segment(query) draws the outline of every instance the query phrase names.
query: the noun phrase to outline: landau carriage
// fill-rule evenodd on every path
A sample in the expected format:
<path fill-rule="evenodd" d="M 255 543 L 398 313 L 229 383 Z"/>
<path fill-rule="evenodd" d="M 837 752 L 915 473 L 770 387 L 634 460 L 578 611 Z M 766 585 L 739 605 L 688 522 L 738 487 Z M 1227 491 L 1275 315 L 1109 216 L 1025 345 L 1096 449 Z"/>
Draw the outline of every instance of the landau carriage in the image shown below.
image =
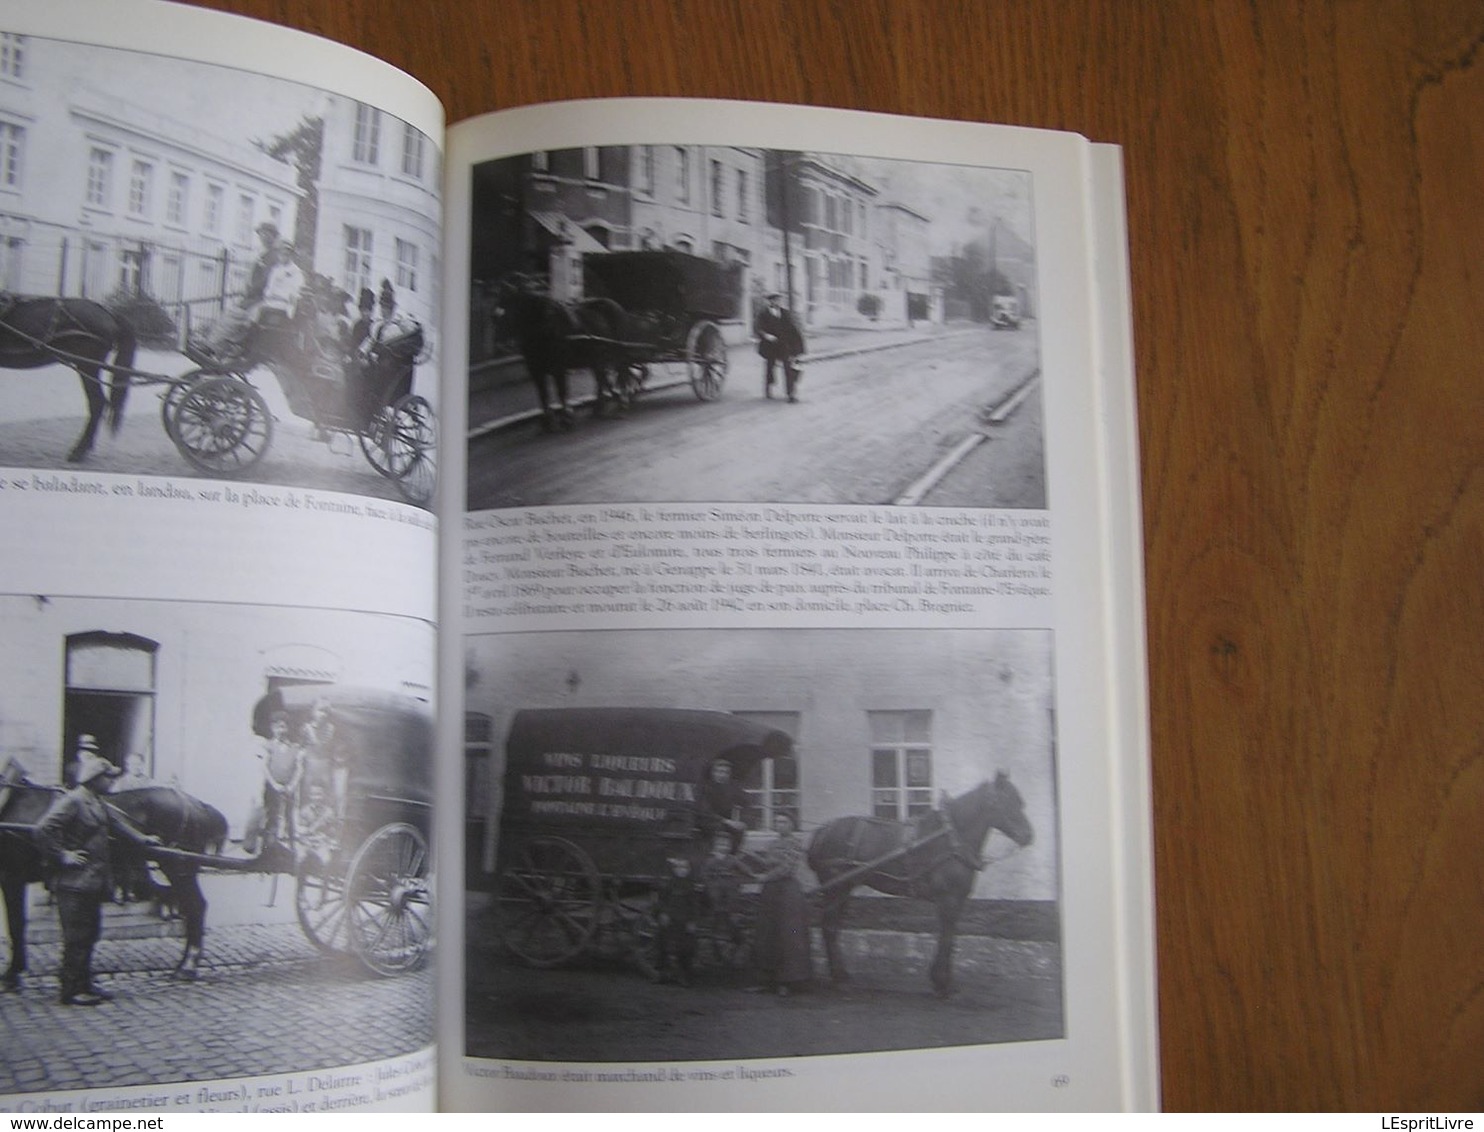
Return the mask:
<path fill-rule="evenodd" d="M 346 351 L 322 312 L 334 312 L 334 298 L 306 289 L 292 315 L 270 311 L 249 330 L 243 349 L 224 359 L 189 353 L 198 368 L 177 376 L 135 368 L 136 332 L 126 319 L 93 300 L 0 294 L 0 368 L 34 369 L 60 362 L 77 373 L 88 405 L 88 419 L 67 460 L 76 463 L 88 457 L 105 414 L 114 432 L 121 426 L 130 386 L 159 387 L 163 429 L 182 456 L 196 468 L 223 477 L 243 476 L 263 460 L 272 442 L 276 418 L 253 382 L 255 371 L 263 367 L 275 376 L 292 414 L 313 424 L 315 438 L 332 447 L 339 440 L 359 446 L 370 465 L 412 503 L 428 503 L 436 487 L 437 418 L 429 401 L 412 391 L 414 368 L 429 356 L 423 328 L 410 322 L 405 332 L 378 344 L 364 359 Z"/>

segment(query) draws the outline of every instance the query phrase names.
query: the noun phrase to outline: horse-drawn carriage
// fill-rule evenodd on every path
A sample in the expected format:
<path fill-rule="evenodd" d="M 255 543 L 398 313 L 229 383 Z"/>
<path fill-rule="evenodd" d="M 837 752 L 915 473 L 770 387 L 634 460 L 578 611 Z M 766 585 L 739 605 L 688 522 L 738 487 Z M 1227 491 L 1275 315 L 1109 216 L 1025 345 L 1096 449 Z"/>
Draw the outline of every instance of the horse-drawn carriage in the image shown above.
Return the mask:
<path fill-rule="evenodd" d="M 620 410 L 628 407 L 645 389 L 652 365 L 683 365 L 690 388 L 701 402 L 720 398 L 728 370 L 727 348 L 720 325 L 739 316 L 742 305 L 742 268 L 677 251 L 631 251 L 587 254 L 583 259 L 585 299 L 571 304 L 560 303 L 527 277 L 510 278 L 500 288 L 495 314 L 496 333 L 517 344 L 537 392 L 546 429 L 569 427 L 574 419 L 567 392 L 567 372 L 587 368 L 594 374 L 598 413 L 610 402 Z"/>
<path fill-rule="evenodd" d="M 272 314 L 251 329 L 243 349 L 226 358 L 193 356 L 198 368 L 178 376 L 135 368 L 136 334 L 126 319 L 93 300 L 0 294 L 0 368 L 30 369 L 61 362 L 78 373 L 88 405 L 88 421 L 67 458 L 74 463 L 88 456 L 106 411 L 114 432 L 120 427 L 130 386 L 161 386 L 161 421 L 175 448 L 196 468 L 221 476 L 244 475 L 264 457 L 272 441 L 275 417 L 249 376 L 261 364 L 276 376 L 292 414 L 314 424 L 316 438 L 330 445 L 339 436 L 359 445 L 369 463 L 411 502 L 427 503 L 436 487 L 436 418 L 430 402 L 411 391 L 414 367 L 425 358 L 426 344 L 420 326 L 379 344 L 364 360 L 347 353 L 334 334 L 322 333 L 317 301 L 307 294 L 293 317 Z"/>
<path fill-rule="evenodd" d="M 651 975 L 657 970 L 657 915 L 677 858 L 704 891 L 708 865 L 720 863 L 711 769 L 720 759 L 730 763 L 738 781 L 746 779 L 763 759 L 791 756 L 793 745 L 789 735 L 728 713 L 669 709 L 551 709 L 516 713 L 508 738 L 495 893 L 497 929 L 505 950 L 531 966 L 551 968 L 590 954 L 626 955 Z M 993 829 L 1021 848 L 1035 837 L 1018 790 L 1003 772 L 908 822 L 860 816 L 839 817 L 816 828 L 809 839 L 807 859 L 819 882 L 808 894 L 833 976 L 846 978 L 839 936 L 851 893 L 858 886 L 935 903 L 939 942 L 928 973 L 939 995 L 951 990 L 953 945 L 959 917 L 985 859 L 981 854 Z M 757 885 L 752 885 L 753 900 L 729 909 L 701 906 L 698 945 L 710 942 L 718 959 L 734 963 L 747 955 Z"/>
<path fill-rule="evenodd" d="M 630 399 L 639 395 L 647 381 L 651 364 L 684 364 L 691 389 L 699 400 L 710 401 L 720 397 L 728 370 L 726 348 L 719 323 L 738 317 L 741 307 L 741 264 L 727 264 L 677 251 L 636 251 L 586 255 L 583 260 L 584 288 L 589 300 L 610 300 L 624 311 L 619 378 L 621 389 Z"/>
<path fill-rule="evenodd" d="M 176 970 L 178 977 L 195 978 L 203 950 L 206 904 L 198 882 L 201 871 L 292 875 L 296 878 L 295 909 L 304 935 L 325 953 L 351 955 L 372 972 L 390 976 L 415 969 L 425 961 L 433 941 L 431 830 L 432 720 L 429 705 L 411 697 L 353 686 L 306 685 L 283 687 L 258 700 L 250 723 L 259 735 L 269 736 L 273 714 L 283 712 L 294 734 L 314 735 L 316 742 L 304 750 L 303 788 L 323 791 L 331 811 L 317 832 L 291 830 L 286 840 L 271 841 L 252 857 L 224 855 L 228 823 L 219 810 L 173 786 L 152 785 L 104 796 L 117 815 L 161 843 L 144 851 L 119 846 L 125 869 L 151 861 L 165 877 L 185 930 L 184 950 Z M 12 960 L 0 980 L 5 989 L 17 989 L 26 965 L 24 886 L 43 879 L 48 869 L 32 835 L 62 787 L 32 784 L 13 762 L 0 773 L 0 888 L 5 896 Z"/>
<path fill-rule="evenodd" d="M 702 885 L 724 816 L 707 804 L 713 765 L 726 760 L 739 782 L 763 759 L 789 756 L 793 743 L 787 734 L 728 713 L 671 709 L 593 709 L 522 710 L 514 716 L 506 748 L 505 801 L 501 818 L 494 904 L 500 941 L 510 954 L 533 967 L 555 967 L 587 954 L 626 956 L 654 974 L 658 905 L 679 861 L 685 861 L 694 884 Z M 719 957 L 729 960 L 740 951 L 739 927 L 747 909 L 740 905 L 730 909 L 706 908 L 700 927 Z"/>
<path fill-rule="evenodd" d="M 260 699 L 253 712 L 253 731 L 267 739 L 274 715 L 281 712 L 289 724 L 289 733 L 307 737 L 300 795 L 320 794 L 323 813 L 315 826 L 290 824 L 287 844 L 296 878 L 295 910 L 306 937 L 327 953 L 351 954 L 376 974 L 396 974 L 422 965 L 432 943 L 431 850 L 433 723 L 429 705 L 412 697 L 354 686 L 284 686 Z M 297 810 L 302 822 L 312 809 L 302 801 Z"/>
<path fill-rule="evenodd" d="M 333 312 L 334 302 L 306 290 L 292 316 L 270 311 L 250 329 L 241 349 L 224 359 L 187 350 L 201 367 L 175 380 L 161 402 L 162 426 L 184 456 L 198 468 L 223 475 L 243 475 L 263 457 L 271 442 L 274 420 L 266 402 L 249 377 L 261 365 L 274 374 L 292 415 L 313 424 L 316 438 L 332 446 L 337 436 L 359 445 L 367 461 L 411 502 L 427 503 L 436 487 L 437 418 L 428 399 L 412 392 L 414 367 L 426 359 L 427 342 L 421 326 L 413 322 L 363 352 L 346 349 L 335 320 L 321 315 L 321 307 Z"/>

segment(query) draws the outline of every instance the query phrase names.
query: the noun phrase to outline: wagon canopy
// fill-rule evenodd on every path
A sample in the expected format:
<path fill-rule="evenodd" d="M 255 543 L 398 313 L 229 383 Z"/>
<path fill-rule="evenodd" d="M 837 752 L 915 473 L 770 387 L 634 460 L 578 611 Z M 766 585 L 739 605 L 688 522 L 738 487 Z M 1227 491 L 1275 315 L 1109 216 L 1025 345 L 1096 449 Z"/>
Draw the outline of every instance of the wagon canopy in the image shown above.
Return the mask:
<path fill-rule="evenodd" d="M 279 687 L 261 698 L 253 710 L 252 727 L 257 735 L 268 737 L 273 713 L 282 709 L 289 717 L 290 736 L 298 734 L 320 700 L 326 704 L 338 732 L 350 748 L 350 789 L 353 797 L 394 800 L 425 806 L 432 805 L 433 749 L 433 719 L 429 703 L 408 695 L 370 687 L 308 684 Z"/>
<path fill-rule="evenodd" d="M 785 733 L 724 712 L 679 709 L 595 708 L 520 711 L 514 715 L 506 747 L 504 824 L 622 828 L 638 830 L 690 829 L 698 805 L 698 791 L 715 759 L 725 758 L 734 764 L 736 780 L 744 779 L 761 759 L 789 756 L 793 740 Z"/>
<path fill-rule="evenodd" d="M 690 315 L 722 320 L 738 318 L 741 302 L 742 264 L 727 264 L 677 251 L 634 251 L 587 255 L 583 257 L 584 291 L 588 298 L 608 297 L 630 312 L 657 312 L 677 316 Z"/>

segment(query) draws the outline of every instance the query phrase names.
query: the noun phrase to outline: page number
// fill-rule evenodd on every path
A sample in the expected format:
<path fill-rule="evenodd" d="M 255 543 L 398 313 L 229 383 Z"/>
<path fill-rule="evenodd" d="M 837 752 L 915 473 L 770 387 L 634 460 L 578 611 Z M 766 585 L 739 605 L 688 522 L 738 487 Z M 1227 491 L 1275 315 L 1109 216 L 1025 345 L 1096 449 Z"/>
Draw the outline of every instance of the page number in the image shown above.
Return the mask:
<path fill-rule="evenodd" d="M 1051 1082 L 1052 1087 L 1057 1088 L 1067 1088 L 1070 1084 L 1070 1076 L 1063 1074 L 1059 1074 L 1052 1077 Z"/>

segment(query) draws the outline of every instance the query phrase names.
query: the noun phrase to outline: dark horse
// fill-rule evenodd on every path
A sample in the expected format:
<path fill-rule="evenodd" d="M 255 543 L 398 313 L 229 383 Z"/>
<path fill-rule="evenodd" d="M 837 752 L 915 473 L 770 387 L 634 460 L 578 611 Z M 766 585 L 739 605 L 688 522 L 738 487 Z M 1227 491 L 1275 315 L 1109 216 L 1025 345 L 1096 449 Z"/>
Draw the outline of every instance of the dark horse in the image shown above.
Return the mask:
<path fill-rule="evenodd" d="M 4 899 L 11 950 L 10 962 L 0 979 L 0 991 L 18 991 L 26 963 L 26 885 L 44 879 L 48 868 L 30 832 L 62 792 L 58 787 L 37 786 L 24 780 L 12 763 L 0 781 L 0 890 Z M 225 817 L 216 809 L 170 786 L 150 786 L 104 796 L 104 800 L 142 832 L 160 837 L 165 847 L 195 854 L 219 851 L 228 831 Z M 199 865 L 165 852 L 155 858 L 169 885 L 185 926 L 185 949 L 175 971 L 176 978 L 196 978 L 202 948 L 207 903 L 199 885 Z M 115 842 L 115 867 L 120 876 L 129 865 L 144 863 L 121 839 Z"/>
<path fill-rule="evenodd" d="M 81 462 L 91 452 L 105 408 L 108 412 L 110 429 L 116 435 L 122 423 L 136 348 L 135 332 L 129 323 L 97 302 L 80 298 L 28 297 L 0 293 L 0 368 L 33 369 L 61 362 L 71 367 L 81 380 L 88 407 L 88 422 L 67 457 L 69 462 Z M 106 392 L 101 372 L 105 368 L 111 372 Z"/>
<path fill-rule="evenodd" d="M 569 403 L 567 373 L 574 369 L 590 369 L 596 384 L 595 416 L 603 415 L 607 406 L 621 412 L 628 402 L 614 378 L 623 366 L 621 341 L 626 318 L 621 307 L 608 299 L 592 299 L 568 305 L 540 292 L 528 278 L 516 276 L 503 281 L 497 292 L 493 318 L 496 337 L 516 344 L 537 393 L 545 431 L 571 428 L 576 418 Z"/>
<path fill-rule="evenodd" d="M 814 832 L 808 848 L 808 862 L 822 885 L 818 895 L 822 932 L 832 977 L 838 981 L 848 978 L 838 944 L 838 935 L 852 890 L 862 884 L 887 894 L 931 900 L 937 907 L 938 943 L 929 973 L 935 991 L 942 998 L 952 990 L 952 956 L 958 919 L 984 861 L 980 854 L 991 829 L 998 829 L 1022 848 L 1033 841 L 1034 831 L 1024 812 L 1023 797 L 1002 771 L 994 779 L 944 803 L 941 808 L 907 823 L 854 815 L 829 822 Z"/>

